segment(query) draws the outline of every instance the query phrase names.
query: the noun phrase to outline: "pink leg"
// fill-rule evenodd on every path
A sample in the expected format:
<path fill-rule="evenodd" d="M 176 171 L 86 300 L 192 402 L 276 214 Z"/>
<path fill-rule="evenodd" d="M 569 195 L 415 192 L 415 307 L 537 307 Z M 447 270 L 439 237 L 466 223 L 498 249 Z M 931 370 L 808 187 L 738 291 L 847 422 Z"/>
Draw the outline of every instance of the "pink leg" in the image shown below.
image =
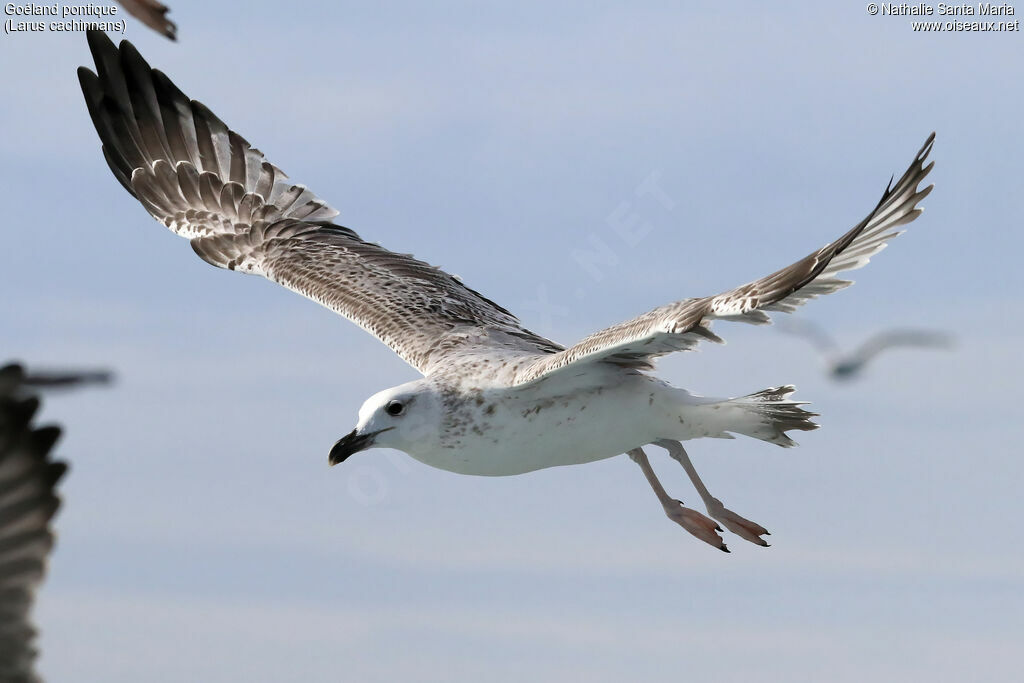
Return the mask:
<path fill-rule="evenodd" d="M 681 443 L 677 441 L 667 440 L 658 440 L 655 444 L 666 449 L 671 457 L 676 460 L 683 466 L 702 499 L 709 515 L 730 530 L 746 540 L 765 547 L 770 546 L 761 536 L 770 534 L 765 528 L 756 523 L 744 518 L 724 507 L 721 501 L 711 495 L 701 480 Z"/>
<path fill-rule="evenodd" d="M 628 451 L 629 457 L 639 465 L 648 481 L 662 505 L 667 516 L 697 538 L 710 544 L 726 552 L 730 552 L 717 532 L 723 531 L 716 522 L 695 510 L 684 507 L 681 501 L 671 498 L 664 489 L 653 470 L 645 453 L 641 447 Z"/>

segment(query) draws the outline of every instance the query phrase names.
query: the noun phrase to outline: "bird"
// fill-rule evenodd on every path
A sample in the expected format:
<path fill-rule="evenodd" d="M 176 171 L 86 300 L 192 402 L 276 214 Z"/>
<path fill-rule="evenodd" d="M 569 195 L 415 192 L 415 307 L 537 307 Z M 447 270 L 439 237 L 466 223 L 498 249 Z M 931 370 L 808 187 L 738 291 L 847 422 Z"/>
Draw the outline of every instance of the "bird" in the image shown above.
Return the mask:
<path fill-rule="evenodd" d="M 26 387 L 50 390 L 58 389 L 59 390 L 76 388 L 87 385 L 107 385 L 113 382 L 114 376 L 111 371 L 103 369 L 95 370 L 81 370 L 37 371 L 24 375 L 21 384 Z"/>
<path fill-rule="evenodd" d="M 30 616 L 36 590 L 44 575 L 54 540 L 51 522 L 61 504 L 55 488 L 67 471 L 67 463 L 52 459 L 51 452 L 61 433 L 57 426 L 37 427 L 32 423 L 40 402 L 26 389 L 24 369 L 13 362 L 0 368 L 0 681 L 40 681 L 35 669 L 37 651 L 34 642 L 37 635 Z"/>
<path fill-rule="evenodd" d="M 212 266 L 266 277 L 335 311 L 375 336 L 421 373 L 422 378 L 377 392 L 360 406 L 355 427 L 332 446 L 327 461 L 334 466 L 369 448 L 395 448 L 428 465 L 464 475 L 509 476 L 550 467 L 587 463 L 626 454 L 640 467 L 668 518 L 696 537 L 728 553 L 722 527 L 755 544 L 767 547 L 766 528 L 730 510 L 706 489 L 681 442 L 699 438 L 735 438 L 736 433 L 785 447 L 796 445 L 786 432 L 817 429 L 805 402 L 792 400 L 793 385 L 774 387 L 736 398 L 704 398 L 654 376 L 654 360 L 668 353 L 694 349 L 701 341 L 723 342 L 710 326 L 717 320 L 769 324 L 769 311 L 790 312 L 809 300 L 850 285 L 835 275 L 862 266 L 923 209 L 917 206 L 933 187 L 918 188 L 934 164 L 926 161 L 935 139 L 932 132 L 900 180 L 891 179 L 879 202 L 863 220 L 834 241 L 770 275 L 719 294 L 678 300 L 593 334 L 568 348 L 526 329 L 512 313 L 439 268 L 363 239 L 354 230 L 332 222 L 339 212 L 303 185 L 292 184 L 287 176 L 200 102 L 189 98 L 161 71 L 153 69 L 129 41 L 116 45 L 99 30 L 86 35 L 97 71 L 79 67 L 79 81 L 107 163 L 117 180 L 159 222 L 189 242 L 194 252 Z M 683 466 L 704 504 L 706 515 L 668 495 L 652 468 L 644 446 L 659 446 Z"/>
<path fill-rule="evenodd" d="M 819 351 L 825 363 L 828 375 L 838 381 L 847 381 L 859 377 L 867 364 L 883 351 L 899 348 L 916 348 L 949 349 L 953 347 L 953 338 L 949 335 L 938 331 L 896 328 L 876 333 L 851 351 L 843 353 L 835 340 L 821 327 L 807 320 L 793 319 L 777 325 L 780 331 L 805 338 Z"/>
<path fill-rule="evenodd" d="M 166 16 L 169 8 L 156 0 L 118 0 L 119 4 L 130 14 L 152 29 L 173 41 L 176 41 L 176 24 L 170 21 Z"/>

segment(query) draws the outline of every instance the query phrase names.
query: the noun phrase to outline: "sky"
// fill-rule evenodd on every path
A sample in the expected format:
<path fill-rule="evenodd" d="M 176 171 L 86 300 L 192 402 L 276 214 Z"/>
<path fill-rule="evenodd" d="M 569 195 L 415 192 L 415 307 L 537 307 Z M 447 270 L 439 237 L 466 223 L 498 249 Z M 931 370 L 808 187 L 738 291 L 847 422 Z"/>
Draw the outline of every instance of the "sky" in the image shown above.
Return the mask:
<path fill-rule="evenodd" d="M 716 293 L 774 271 L 839 236 L 862 218 L 935 130 L 933 190 L 918 221 L 854 277 L 857 285 L 801 309 L 849 347 L 890 326 L 945 329 L 957 336 L 956 350 L 892 353 L 852 384 L 832 384 L 807 344 L 771 329 L 717 323 L 728 344 L 663 358 L 658 375 L 695 393 L 729 397 L 792 382 L 823 425 L 786 451 L 752 439 L 694 441 L 687 448 L 712 494 L 772 532 L 769 550 L 730 537 L 728 556 L 695 540 L 665 517 L 637 467 L 625 457 L 505 478 L 461 476 L 429 468 L 396 451 L 370 450 L 328 470 L 327 451 L 352 425 L 365 397 L 418 375 L 383 345 L 346 320 L 267 281 L 212 268 L 148 215 L 110 176 L 78 89 L 75 68 L 91 61 L 80 32 L 0 36 L 3 94 L 0 98 L 0 189 L 6 209 L 0 258 L 0 360 L 20 359 L 31 367 L 103 366 L 118 372 L 115 387 L 49 398 L 43 416 L 66 426 L 58 451 L 73 467 L 62 486 L 59 540 L 37 607 L 43 676 L 55 681 L 517 681 L 709 679 L 721 681 L 1006 680 L 1015 676 L 1024 615 L 1020 392 L 1021 304 L 1021 33 L 914 33 L 908 17 L 869 16 L 863 3 L 431 3 L 273 2 L 173 2 L 180 42 L 171 43 L 129 18 L 126 33 L 147 59 L 287 171 L 341 211 L 337 220 L 368 239 L 439 265 L 517 314 L 533 330 L 565 343 L 675 299 Z M 701 507 L 683 471 L 656 448 L 649 451 L 669 494 Z M 625 215 L 643 229 L 625 236 L 613 226 Z"/>

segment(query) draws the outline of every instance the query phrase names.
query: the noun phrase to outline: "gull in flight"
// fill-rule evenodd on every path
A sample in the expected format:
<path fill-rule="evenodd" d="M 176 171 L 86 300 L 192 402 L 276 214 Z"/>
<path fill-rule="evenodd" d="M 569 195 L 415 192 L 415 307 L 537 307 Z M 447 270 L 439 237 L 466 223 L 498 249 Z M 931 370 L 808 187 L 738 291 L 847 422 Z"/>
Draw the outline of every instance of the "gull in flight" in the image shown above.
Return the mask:
<path fill-rule="evenodd" d="M 216 267 L 262 275 L 345 316 L 382 340 L 424 377 L 380 392 L 363 403 L 354 429 L 335 444 L 328 455 L 332 466 L 371 446 L 398 449 L 431 466 L 458 473 L 495 476 L 519 474 L 548 467 L 587 463 L 626 453 L 640 466 L 668 517 L 699 538 L 725 551 L 721 526 L 763 547 L 766 529 L 728 509 L 705 488 L 681 442 L 702 437 L 731 438 L 737 433 L 785 447 L 795 445 L 785 432 L 816 429 L 810 413 L 788 398 L 795 388 L 781 385 L 738 398 L 706 398 L 673 386 L 652 374 L 654 360 L 663 354 L 694 349 L 702 341 L 722 342 L 710 327 L 715 320 L 768 324 L 768 311 L 790 312 L 808 300 L 850 285 L 836 275 L 862 266 L 922 210 L 916 207 L 932 188 L 917 189 L 933 165 L 925 163 L 935 135 L 929 137 L 905 174 L 889 186 L 867 217 L 841 237 L 781 270 L 727 292 L 676 301 L 596 333 L 567 348 L 525 329 L 513 314 L 438 268 L 362 239 L 356 232 L 331 221 L 339 213 L 303 186 L 291 184 L 285 174 L 199 102 L 186 97 L 160 70 L 153 70 L 127 40 L 116 47 L 101 31 L 87 34 L 98 73 L 79 68 L 80 83 L 107 162 L 114 175 L 154 218 L 189 242 L 197 255 Z M 657 478 L 642 447 L 657 444 L 682 465 L 703 500 L 708 517 L 669 496 Z"/>
<path fill-rule="evenodd" d="M 827 371 L 832 378 L 838 380 L 850 380 L 859 376 L 867 364 L 884 351 L 897 348 L 920 348 L 949 349 L 953 347 L 953 339 L 950 335 L 935 331 L 907 329 L 892 329 L 875 334 L 853 350 L 845 353 L 841 351 L 836 341 L 821 327 L 806 320 L 789 320 L 784 324 L 780 324 L 779 329 L 784 332 L 805 338 L 819 351 L 825 362 Z"/>

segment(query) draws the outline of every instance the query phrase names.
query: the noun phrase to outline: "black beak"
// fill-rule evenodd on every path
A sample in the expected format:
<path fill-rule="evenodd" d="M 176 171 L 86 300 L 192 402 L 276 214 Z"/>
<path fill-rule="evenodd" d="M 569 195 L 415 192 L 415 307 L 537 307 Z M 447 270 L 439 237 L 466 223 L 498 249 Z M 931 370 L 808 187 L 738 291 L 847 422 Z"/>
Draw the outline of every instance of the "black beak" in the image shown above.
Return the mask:
<path fill-rule="evenodd" d="M 381 430 L 361 435 L 354 430 L 336 442 L 332 448 L 329 455 L 329 465 L 333 466 L 342 462 L 355 453 L 371 447 L 376 436 L 385 430 Z"/>

